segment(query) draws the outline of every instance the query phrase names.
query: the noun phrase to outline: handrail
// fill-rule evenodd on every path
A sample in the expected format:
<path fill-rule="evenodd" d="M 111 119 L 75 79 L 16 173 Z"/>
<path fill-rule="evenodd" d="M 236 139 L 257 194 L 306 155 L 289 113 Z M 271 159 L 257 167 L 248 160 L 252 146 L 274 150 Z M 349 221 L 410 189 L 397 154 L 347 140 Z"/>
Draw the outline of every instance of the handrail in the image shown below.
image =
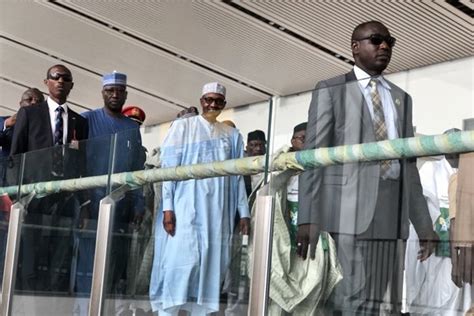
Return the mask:
<path fill-rule="evenodd" d="M 474 131 L 464 131 L 438 135 L 396 139 L 377 142 L 307 150 L 296 152 L 283 153 L 274 158 L 270 167 L 269 171 L 280 171 L 289 169 L 304 170 L 337 164 L 361 161 L 371 161 L 417 157 L 474 151 Z M 209 163 L 181 166 L 169 168 L 161 168 L 112 174 L 111 179 L 111 185 L 129 185 L 133 187 L 139 187 L 147 183 L 166 181 L 197 179 L 229 175 L 248 175 L 263 172 L 265 168 L 265 156 L 257 156 Z M 34 192 L 39 196 L 65 191 L 71 192 L 81 190 L 107 186 L 108 175 L 72 179 L 26 184 L 21 185 L 21 195 Z M 17 194 L 18 186 L 0 187 L 0 194 L 7 193 L 11 195 Z"/>

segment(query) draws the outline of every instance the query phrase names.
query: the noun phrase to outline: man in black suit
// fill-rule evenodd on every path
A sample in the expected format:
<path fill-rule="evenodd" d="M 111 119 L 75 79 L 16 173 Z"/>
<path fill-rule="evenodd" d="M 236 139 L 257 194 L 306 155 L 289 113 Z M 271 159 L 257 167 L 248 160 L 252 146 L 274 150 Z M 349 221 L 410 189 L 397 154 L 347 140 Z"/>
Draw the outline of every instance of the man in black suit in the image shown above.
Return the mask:
<path fill-rule="evenodd" d="M 6 175 L 10 152 L 12 138 L 14 127 L 16 120 L 16 112 L 14 115 L 5 117 L 0 117 L 0 144 L 1 148 L 0 153 L 0 186 L 7 186 Z M 8 226 L 7 210 L 0 211 L 0 281 L 3 275 L 4 260 L 6 241 Z M 19 103 L 20 107 L 33 105 L 44 101 L 44 97 L 40 90 L 36 88 L 28 88 L 22 95 Z M 6 198 L 10 197 L 3 197 Z"/>
<path fill-rule="evenodd" d="M 6 185 L 6 167 L 9 159 L 13 133 L 17 115 L 16 112 L 13 116 L 0 117 L 0 128 L 3 130 L 0 130 L 0 144 L 1 148 L 0 155 L 1 162 L 0 163 L 0 183 L 2 186 Z M 44 97 L 41 91 L 36 88 L 28 88 L 22 95 L 19 104 L 20 108 L 23 107 L 33 105 L 44 101 Z"/>
<path fill-rule="evenodd" d="M 343 270 L 343 279 L 337 286 L 327 306 L 327 314 L 358 314 L 399 313 L 401 306 L 402 274 L 409 219 L 413 223 L 420 241 L 437 239 L 423 195 L 415 159 L 404 159 L 375 162 L 363 162 L 332 166 L 304 172 L 299 179 L 299 203 L 297 245 L 297 253 L 305 260 L 309 250 L 313 259 L 320 231 L 328 231 L 336 242 L 339 260 Z M 318 83 L 312 97 L 306 134 L 305 149 L 340 146 L 413 136 L 411 97 L 401 89 L 384 78 L 382 73 L 389 64 L 395 40 L 383 24 L 376 21 L 369 21 L 356 27 L 352 33 L 351 46 L 355 64 L 354 69 L 347 74 Z M 421 242 L 419 260 L 425 260 L 433 251 L 431 243 Z"/>
<path fill-rule="evenodd" d="M 68 107 L 67 98 L 74 84 L 70 70 L 63 65 L 54 65 L 48 69 L 44 82 L 48 89 L 49 93 L 47 100 L 32 107 L 23 107 L 19 110 L 12 139 L 11 155 L 18 155 L 12 159 L 15 163 L 13 169 L 17 169 L 20 164 L 19 154 L 25 153 L 25 168 L 23 178 L 17 180 L 27 183 L 75 178 L 85 174 L 85 156 L 84 145 L 78 141 L 87 139 L 88 128 L 86 119 Z M 79 211 L 83 214 L 88 212 L 87 207 L 80 207 L 87 205 L 87 197 L 85 193 L 74 194 L 66 192 L 62 192 L 33 200 L 29 205 L 25 223 L 43 225 L 41 232 L 34 228 L 24 228 L 21 267 L 22 283 L 18 285 L 21 289 L 67 291 L 69 284 L 69 275 L 63 271 L 69 267 L 67 260 L 70 255 L 70 231 L 63 233 L 50 229 L 50 227 L 72 228 L 73 218 L 78 217 Z M 47 270 L 43 280 L 39 280 L 36 272 L 40 266 L 42 271 Z M 36 253 L 34 249 L 39 249 Z"/>

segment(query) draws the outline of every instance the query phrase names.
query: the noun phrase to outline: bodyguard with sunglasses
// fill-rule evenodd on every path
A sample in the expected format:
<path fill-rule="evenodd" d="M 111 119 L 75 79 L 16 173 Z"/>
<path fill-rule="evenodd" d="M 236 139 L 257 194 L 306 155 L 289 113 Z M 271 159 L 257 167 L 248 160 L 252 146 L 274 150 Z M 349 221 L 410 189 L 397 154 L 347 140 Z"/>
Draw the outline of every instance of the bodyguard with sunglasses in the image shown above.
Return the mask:
<path fill-rule="evenodd" d="M 18 180 L 27 183 L 76 178 L 80 177 L 85 175 L 85 151 L 80 141 L 86 139 L 88 131 L 86 119 L 81 116 L 70 108 L 67 101 L 68 95 L 74 85 L 71 71 L 63 65 L 54 65 L 48 69 L 44 83 L 48 89 L 49 95 L 46 101 L 40 103 L 35 106 L 21 107 L 18 113 L 12 140 L 11 154 L 14 162 L 11 172 L 15 174 L 20 162 L 19 155 L 25 153 L 25 169 L 23 178 Z M 69 273 L 60 272 L 69 268 L 72 264 L 66 259 L 71 257 L 71 234 L 50 229 L 52 227 L 71 228 L 75 216 L 79 210 L 79 205 L 87 205 L 87 196 L 83 191 L 76 194 L 61 192 L 41 198 L 34 198 L 28 207 L 28 212 L 25 218 L 25 224 L 40 225 L 41 229 L 27 228 L 23 230 L 21 253 L 21 268 L 18 273 L 21 277 L 17 283 L 17 288 L 25 290 L 62 291 L 69 291 Z M 88 207 L 84 206 L 81 212 L 88 213 Z"/>
<path fill-rule="evenodd" d="M 320 230 L 329 232 L 336 243 L 339 261 L 343 271 L 343 279 L 336 285 L 325 307 L 325 315 L 358 314 L 399 314 L 401 307 L 403 266 L 406 240 L 408 236 L 409 220 L 413 223 L 420 240 L 428 241 L 437 239 L 422 191 L 415 160 L 387 160 L 378 162 L 363 162 L 332 166 L 303 172 L 299 180 L 299 212 L 298 217 L 297 252 L 301 259 L 314 258 Z M 366 143 L 413 136 L 411 97 L 404 91 L 383 77 L 383 72 L 389 64 L 395 39 L 384 25 L 376 20 L 359 24 L 354 30 L 351 39 L 351 48 L 355 63 L 353 70 L 346 74 L 318 83 L 313 93 L 306 132 L 305 149 Z M 420 242 L 419 259 L 423 261 L 429 257 L 433 251 L 432 243 Z"/>
<path fill-rule="evenodd" d="M 40 103 L 35 107 L 22 107 L 18 112 L 14 135 L 13 134 L 11 153 L 13 155 L 46 148 L 56 145 L 64 145 L 74 141 L 76 142 L 87 138 L 87 123 L 85 119 L 69 107 L 67 101 L 68 96 L 74 85 L 72 75 L 69 69 L 62 65 L 56 65 L 48 68 L 46 80 L 44 78 L 44 83 L 48 89 L 49 95 L 46 101 Z M 62 124 L 57 123 L 58 120 L 62 121 Z"/>

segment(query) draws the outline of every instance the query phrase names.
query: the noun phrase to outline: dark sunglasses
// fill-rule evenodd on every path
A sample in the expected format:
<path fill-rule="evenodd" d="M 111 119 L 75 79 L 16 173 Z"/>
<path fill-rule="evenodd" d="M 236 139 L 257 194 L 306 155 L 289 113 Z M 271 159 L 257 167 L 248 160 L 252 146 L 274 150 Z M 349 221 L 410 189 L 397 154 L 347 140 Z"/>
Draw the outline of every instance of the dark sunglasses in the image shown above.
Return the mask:
<path fill-rule="evenodd" d="M 203 96 L 203 100 L 206 104 L 210 105 L 214 102 L 216 106 L 224 106 L 226 103 L 225 99 L 220 98 L 204 97 Z"/>
<path fill-rule="evenodd" d="M 47 79 L 53 80 L 56 81 L 60 80 L 61 78 L 66 82 L 72 82 L 72 80 L 73 80 L 71 75 L 63 73 L 51 73 L 53 74 L 49 74 Z"/>
<path fill-rule="evenodd" d="M 369 36 L 364 38 L 358 39 L 355 41 L 370 40 L 371 44 L 376 45 L 380 45 L 384 42 L 386 42 L 389 47 L 393 47 L 395 45 L 396 39 L 393 37 L 389 35 L 385 36 L 380 34 L 372 34 Z"/>

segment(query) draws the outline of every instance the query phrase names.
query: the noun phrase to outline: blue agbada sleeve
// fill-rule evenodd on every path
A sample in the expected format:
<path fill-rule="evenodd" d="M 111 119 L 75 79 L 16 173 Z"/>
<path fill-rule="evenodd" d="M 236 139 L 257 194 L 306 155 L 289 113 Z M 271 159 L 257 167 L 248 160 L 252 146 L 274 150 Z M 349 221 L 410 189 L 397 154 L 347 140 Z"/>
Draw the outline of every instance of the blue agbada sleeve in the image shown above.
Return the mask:
<path fill-rule="evenodd" d="M 250 217 L 248 201 L 247 193 L 246 192 L 244 179 L 242 175 L 237 176 L 238 196 L 237 205 L 237 209 L 241 218 L 248 218 Z M 242 134 L 238 133 L 237 140 L 237 148 L 236 152 L 238 156 L 237 158 L 242 158 L 244 155 L 244 149 L 243 140 L 241 135 Z"/>
<path fill-rule="evenodd" d="M 185 132 L 185 124 L 186 120 L 179 120 L 173 122 L 166 136 L 161 149 L 161 156 L 162 168 L 175 167 L 181 165 L 184 147 Z M 165 211 L 174 211 L 174 204 L 173 202 L 176 185 L 176 181 L 164 181 L 162 188 L 162 209 Z"/>

